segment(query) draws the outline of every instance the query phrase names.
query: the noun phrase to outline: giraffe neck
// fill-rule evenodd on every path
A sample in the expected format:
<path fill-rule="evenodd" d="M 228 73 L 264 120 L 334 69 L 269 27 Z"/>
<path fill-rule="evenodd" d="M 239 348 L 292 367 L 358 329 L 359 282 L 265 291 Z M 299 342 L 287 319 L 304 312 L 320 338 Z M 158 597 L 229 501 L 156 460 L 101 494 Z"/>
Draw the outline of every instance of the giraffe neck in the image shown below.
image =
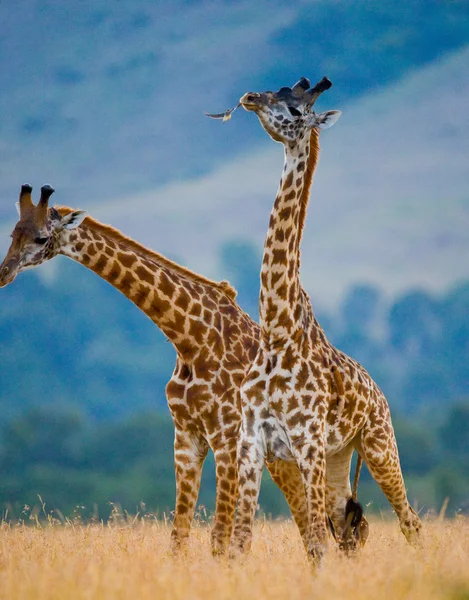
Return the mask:
<path fill-rule="evenodd" d="M 235 291 L 226 282 L 216 283 L 188 270 L 126 237 L 118 231 L 87 217 L 78 228 L 70 231 L 62 230 L 59 236 L 59 247 L 58 252 L 85 266 L 107 281 L 133 302 L 157 325 L 174 345 L 180 357 L 186 362 L 190 362 L 207 341 L 210 332 L 220 335 L 217 325 L 217 309 L 223 305 L 234 305 Z M 65 207 L 58 207 L 61 217 L 72 210 Z"/>
<path fill-rule="evenodd" d="M 293 336 L 301 325 L 301 304 L 300 300 L 301 288 L 299 278 L 300 256 L 300 245 L 306 214 L 312 180 L 319 156 L 319 132 L 314 129 L 295 144 L 285 145 L 285 162 L 282 176 L 272 212 L 265 242 L 261 273 L 260 316 L 263 338 L 283 339 Z"/>

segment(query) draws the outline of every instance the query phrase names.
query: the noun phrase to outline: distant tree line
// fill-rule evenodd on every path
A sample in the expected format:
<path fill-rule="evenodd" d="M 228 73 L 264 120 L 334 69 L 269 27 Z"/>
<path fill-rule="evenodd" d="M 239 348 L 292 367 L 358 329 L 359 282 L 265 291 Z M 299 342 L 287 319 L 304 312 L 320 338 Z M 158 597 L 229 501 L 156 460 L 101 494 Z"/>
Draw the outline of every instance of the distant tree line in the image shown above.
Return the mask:
<path fill-rule="evenodd" d="M 142 501 L 157 512 L 173 509 L 172 425 L 167 413 L 164 389 L 174 365 L 174 350 L 157 328 L 131 303 L 95 275 L 66 259 L 56 259 L 57 273 L 52 280 L 39 279 L 36 272 L 23 274 L 10 286 L 0 291 L 0 504 L 16 514 L 23 505 L 37 502 L 37 493 L 50 505 L 70 514 L 79 504 L 91 512 L 95 504 L 104 517 L 111 500 L 134 512 Z M 385 393 L 392 409 L 410 495 L 427 507 L 438 508 L 449 495 L 449 510 L 468 509 L 469 474 L 469 282 L 465 282 L 438 296 L 414 289 L 391 301 L 372 285 L 357 285 L 349 289 L 336 314 L 317 313 L 331 341 L 365 365 Z M 260 254 L 252 245 L 240 239 L 226 244 L 220 251 L 220 270 L 238 288 L 240 305 L 257 319 Z M 274 514 L 285 512 L 285 502 L 267 481 L 260 501 L 265 511 Z M 215 478 L 208 461 L 200 503 L 212 507 Z M 373 507 L 386 505 L 365 474 L 362 480 L 363 501 L 373 500 Z"/>
<path fill-rule="evenodd" d="M 107 519 L 115 505 L 132 515 L 151 513 L 161 517 L 165 514 L 169 517 L 174 507 L 175 489 L 173 462 L 173 425 L 169 416 L 158 413 L 144 413 L 112 423 L 95 423 L 73 408 L 48 407 L 30 409 L 4 426 L 0 434 L 0 504 L 4 517 L 17 520 L 25 513 L 45 502 L 48 512 L 56 516 Z M 456 511 L 469 511 L 469 400 L 446 408 L 441 423 L 429 420 L 423 424 L 420 420 L 397 416 L 394 420 L 402 465 L 411 501 L 420 509 L 438 511 L 448 496 L 448 515 L 454 515 Z M 266 473 L 259 503 L 264 514 L 275 516 L 288 513 L 287 504 Z M 358 496 L 369 512 L 390 509 L 368 472 L 363 470 Z M 210 515 L 214 508 L 215 490 L 215 473 L 211 455 L 206 461 L 198 505 L 204 515 Z"/>

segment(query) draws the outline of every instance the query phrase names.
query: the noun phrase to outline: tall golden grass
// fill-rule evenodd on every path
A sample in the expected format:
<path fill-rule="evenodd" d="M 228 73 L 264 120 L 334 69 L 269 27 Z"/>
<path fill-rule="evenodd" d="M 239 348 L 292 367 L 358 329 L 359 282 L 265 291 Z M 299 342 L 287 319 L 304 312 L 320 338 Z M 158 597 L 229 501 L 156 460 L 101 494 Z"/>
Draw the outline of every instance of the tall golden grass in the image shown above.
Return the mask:
<path fill-rule="evenodd" d="M 292 523 L 264 521 L 256 524 L 252 554 L 242 560 L 215 559 L 210 555 L 209 528 L 202 525 L 195 526 L 186 551 L 176 558 L 168 552 L 170 526 L 160 522 L 122 521 L 107 525 L 86 525 L 70 522 L 64 525 L 51 524 L 31 526 L 3 524 L 0 533 L 0 598 L 9 600 L 24 599 L 59 600 L 163 600 L 167 599 L 198 600 L 251 599 L 262 600 L 318 598 L 324 600 L 398 599 L 429 600 L 445 598 L 457 600 L 469 599 L 469 521 L 461 517 L 452 520 L 426 521 L 422 551 L 408 546 L 399 531 L 397 521 L 371 520 L 371 534 L 367 546 L 352 560 L 340 555 L 332 542 L 322 568 L 314 575 L 306 559 L 297 531 Z"/>

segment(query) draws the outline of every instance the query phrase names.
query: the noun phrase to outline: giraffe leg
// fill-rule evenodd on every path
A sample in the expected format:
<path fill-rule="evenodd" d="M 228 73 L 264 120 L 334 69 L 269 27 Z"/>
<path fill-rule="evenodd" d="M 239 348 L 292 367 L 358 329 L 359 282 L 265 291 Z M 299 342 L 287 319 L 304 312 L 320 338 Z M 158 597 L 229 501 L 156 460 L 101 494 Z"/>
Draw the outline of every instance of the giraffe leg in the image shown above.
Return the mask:
<path fill-rule="evenodd" d="M 350 484 L 350 465 L 354 449 L 354 445 L 350 444 L 335 454 L 326 456 L 326 511 L 332 522 L 341 549 L 347 552 L 356 550 L 357 546 L 363 546 L 368 536 L 368 523 L 362 512 L 361 506 L 357 502 L 352 500 L 352 494 Z"/>
<path fill-rule="evenodd" d="M 176 552 L 187 538 L 189 534 L 199 490 L 203 463 L 208 451 L 208 443 L 201 437 L 185 431 L 176 430 L 174 448 L 176 483 L 176 502 L 175 513 L 171 535 L 171 549 Z"/>
<path fill-rule="evenodd" d="M 229 446 L 215 451 L 216 477 L 216 497 L 215 520 L 211 533 L 212 553 L 215 555 L 224 554 L 229 544 L 233 528 L 234 515 L 236 506 L 238 491 L 237 456 L 237 439 L 235 438 Z"/>
<path fill-rule="evenodd" d="M 302 478 L 300 472 L 296 463 L 282 460 L 276 460 L 266 465 L 273 480 L 280 489 L 284 495 L 304 543 L 305 543 L 306 535 L 308 527 L 308 515 L 305 492 Z"/>
<path fill-rule="evenodd" d="M 253 522 L 258 500 L 264 463 L 262 449 L 254 436 L 251 440 L 240 438 L 238 449 L 238 482 L 239 488 L 237 509 L 236 513 L 234 531 L 230 554 L 235 556 L 249 551 L 251 546 Z"/>
<path fill-rule="evenodd" d="M 305 537 L 307 552 L 310 558 L 315 564 L 319 564 L 326 549 L 327 535 L 327 518 L 325 501 L 326 491 L 325 481 L 326 473 L 325 445 L 323 433 L 320 432 L 306 440 L 302 434 L 298 436 L 291 436 L 292 446 L 303 481 L 304 485 L 308 514 L 308 530 Z"/>
<path fill-rule="evenodd" d="M 418 545 L 421 523 L 419 518 L 408 502 L 406 490 L 399 459 L 398 450 L 390 415 L 388 405 L 379 405 L 370 415 L 369 420 L 362 430 L 361 435 L 357 442 L 357 448 L 366 463 L 371 474 L 391 504 L 399 519 L 401 530 L 409 543 Z"/>

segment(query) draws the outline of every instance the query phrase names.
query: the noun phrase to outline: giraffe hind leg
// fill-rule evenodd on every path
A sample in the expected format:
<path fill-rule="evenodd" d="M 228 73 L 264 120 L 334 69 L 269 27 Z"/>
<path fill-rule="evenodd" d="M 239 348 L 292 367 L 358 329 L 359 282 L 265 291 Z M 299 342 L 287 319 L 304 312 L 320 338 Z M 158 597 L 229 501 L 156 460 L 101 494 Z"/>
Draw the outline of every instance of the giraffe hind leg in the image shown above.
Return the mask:
<path fill-rule="evenodd" d="M 272 462 L 266 464 L 268 470 L 273 480 L 284 495 L 304 543 L 308 527 L 308 514 L 303 481 L 300 472 L 296 463 L 278 459 Z"/>
<path fill-rule="evenodd" d="M 357 442 L 357 448 L 366 463 L 371 474 L 380 487 L 398 516 L 401 530 L 408 542 L 414 545 L 419 545 L 419 538 L 421 527 L 420 519 L 409 504 L 399 460 L 398 450 L 392 425 L 388 404 L 379 406 L 371 413 L 368 421 L 365 425 Z"/>

